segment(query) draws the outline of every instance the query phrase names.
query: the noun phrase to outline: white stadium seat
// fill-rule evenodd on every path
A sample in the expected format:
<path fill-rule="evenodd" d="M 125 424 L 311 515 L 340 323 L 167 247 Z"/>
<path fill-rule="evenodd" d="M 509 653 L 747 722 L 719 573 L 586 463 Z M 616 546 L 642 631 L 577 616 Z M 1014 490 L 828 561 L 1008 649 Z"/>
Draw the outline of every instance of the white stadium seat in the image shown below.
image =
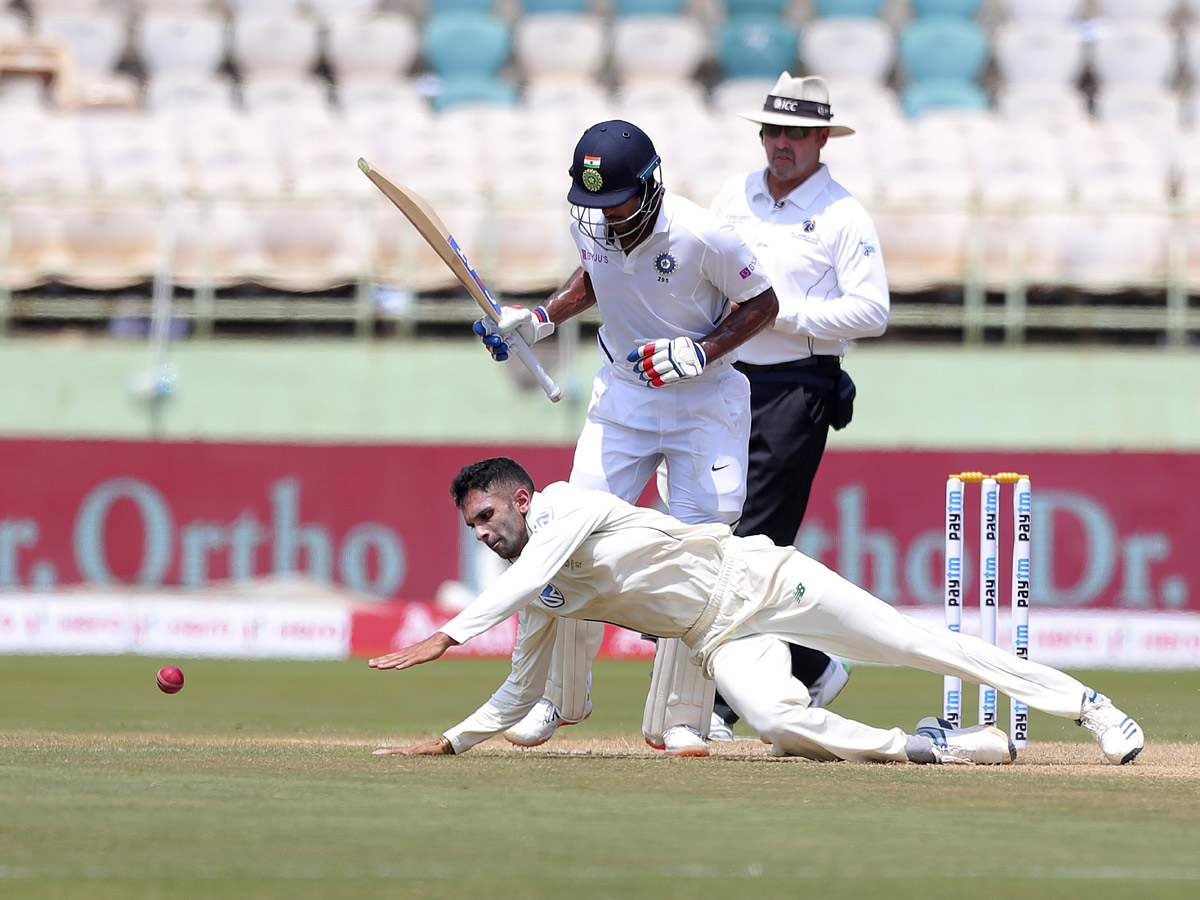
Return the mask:
<path fill-rule="evenodd" d="M 1145 83 L 1165 86 L 1173 80 L 1176 74 L 1179 59 L 1177 38 L 1173 28 L 1159 22 L 1136 20 L 1125 20 L 1109 24 L 1100 30 L 1091 46 L 1090 55 L 1090 68 L 1100 86 L 1112 83 Z"/>
<path fill-rule="evenodd" d="M 1031 81 L 1075 86 L 1083 72 L 1085 64 L 1084 43 L 1079 30 L 1070 23 L 1044 19 L 1014 19 L 997 24 L 992 41 L 992 53 L 1000 82 L 1005 85 Z"/>
<path fill-rule="evenodd" d="M 230 54 L 242 78 L 266 75 L 305 75 L 314 70 L 320 55 L 319 32 L 314 20 L 299 15 L 244 14 L 233 20 Z"/>
<path fill-rule="evenodd" d="M 213 13 L 188 15 L 147 12 L 135 25 L 133 39 L 140 60 L 149 77 L 176 75 L 214 76 L 224 60 L 226 51 L 226 27 L 221 17 Z"/>
<path fill-rule="evenodd" d="M 331 19 L 324 34 L 323 45 L 324 57 L 336 81 L 342 83 L 351 80 L 372 79 L 381 80 L 401 78 L 410 71 L 420 52 L 420 34 L 413 19 L 400 13 L 382 12 L 372 15 L 342 16 Z"/>
<path fill-rule="evenodd" d="M 653 80 L 683 83 L 690 81 L 709 52 L 708 37 L 702 25 L 695 19 L 688 16 L 639 15 L 616 17 L 611 26 L 611 67 L 619 86 L 643 80 Z"/>
<path fill-rule="evenodd" d="M 807 70 L 828 79 L 841 78 L 854 78 L 881 84 L 886 83 L 896 61 L 897 49 L 896 35 L 891 26 L 881 19 L 855 16 L 838 16 L 814 19 L 802 27 L 799 42 L 799 56 Z"/>

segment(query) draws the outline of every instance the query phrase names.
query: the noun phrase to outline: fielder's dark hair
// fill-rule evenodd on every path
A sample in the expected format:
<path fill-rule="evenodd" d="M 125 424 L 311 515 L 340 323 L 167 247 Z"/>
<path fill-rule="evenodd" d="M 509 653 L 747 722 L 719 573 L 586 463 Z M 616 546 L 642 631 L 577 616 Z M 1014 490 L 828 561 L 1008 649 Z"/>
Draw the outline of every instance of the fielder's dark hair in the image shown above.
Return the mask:
<path fill-rule="evenodd" d="M 499 487 L 525 488 L 532 493 L 534 489 L 533 480 L 524 468 L 510 457 L 495 457 L 482 460 L 463 467 L 453 480 L 450 493 L 457 507 L 461 507 L 467 493 L 476 489 L 486 491 Z"/>

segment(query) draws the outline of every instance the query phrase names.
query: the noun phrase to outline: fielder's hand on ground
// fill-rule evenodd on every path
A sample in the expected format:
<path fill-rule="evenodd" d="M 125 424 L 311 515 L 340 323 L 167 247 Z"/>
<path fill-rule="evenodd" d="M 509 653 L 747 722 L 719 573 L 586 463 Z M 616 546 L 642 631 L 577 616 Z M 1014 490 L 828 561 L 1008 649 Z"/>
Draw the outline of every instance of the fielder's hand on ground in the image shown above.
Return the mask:
<path fill-rule="evenodd" d="M 368 666 L 379 669 L 405 669 L 416 665 L 435 660 L 444 654 L 448 648 L 458 643 L 440 630 L 424 640 L 383 656 L 369 659 Z"/>
<path fill-rule="evenodd" d="M 550 320 L 544 308 L 538 307 L 531 311 L 519 306 L 503 306 L 501 310 L 500 322 L 494 322 L 489 318 L 484 318 L 474 323 L 473 329 L 497 361 L 505 361 L 509 355 L 508 339 L 513 332 L 518 333 L 530 346 L 553 333 L 555 326 Z"/>
<path fill-rule="evenodd" d="M 380 748 L 374 751 L 372 755 L 454 755 L 453 749 L 446 740 L 437 740 L 407 747 L 395 748 Z"/>
<path fill-rule="evenodd" d="M 635 373 L 651 387 L 659 387 L 702 374 L 706 360 L 705 355 L 699 344 L 686 336 L 673 339 L 664 339 L 648 342 L 629 354 L 628 361 L 632 362 Z"/>

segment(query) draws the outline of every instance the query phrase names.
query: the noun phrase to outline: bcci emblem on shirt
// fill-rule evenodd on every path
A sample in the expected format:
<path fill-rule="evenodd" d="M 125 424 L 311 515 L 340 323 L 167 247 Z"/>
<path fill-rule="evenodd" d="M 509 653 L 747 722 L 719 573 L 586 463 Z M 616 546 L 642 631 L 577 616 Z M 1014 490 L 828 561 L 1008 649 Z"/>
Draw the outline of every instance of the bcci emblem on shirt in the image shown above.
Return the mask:
<path fill-rule="evenodd" d="M 655 257 L 654 264 L 656 270 L 660 278 L 664 279 L 674 273 L 679 265 L 677 259 L 671 252 L 662 252 Z"/>

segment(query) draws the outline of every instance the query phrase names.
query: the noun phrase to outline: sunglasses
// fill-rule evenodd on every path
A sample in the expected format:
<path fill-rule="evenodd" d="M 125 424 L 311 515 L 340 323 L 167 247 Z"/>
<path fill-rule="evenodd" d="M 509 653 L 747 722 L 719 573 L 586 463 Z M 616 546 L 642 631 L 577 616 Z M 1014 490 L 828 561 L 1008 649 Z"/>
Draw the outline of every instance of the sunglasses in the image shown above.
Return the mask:
<path fill-rule="evenodd" d="M 783 134 L 790 140 L 805 140 L 818 128 L 814 126 L 783 126 L 775 124 L 762 124 L 761 129 L 763 137 L 774 139 Z"/>

